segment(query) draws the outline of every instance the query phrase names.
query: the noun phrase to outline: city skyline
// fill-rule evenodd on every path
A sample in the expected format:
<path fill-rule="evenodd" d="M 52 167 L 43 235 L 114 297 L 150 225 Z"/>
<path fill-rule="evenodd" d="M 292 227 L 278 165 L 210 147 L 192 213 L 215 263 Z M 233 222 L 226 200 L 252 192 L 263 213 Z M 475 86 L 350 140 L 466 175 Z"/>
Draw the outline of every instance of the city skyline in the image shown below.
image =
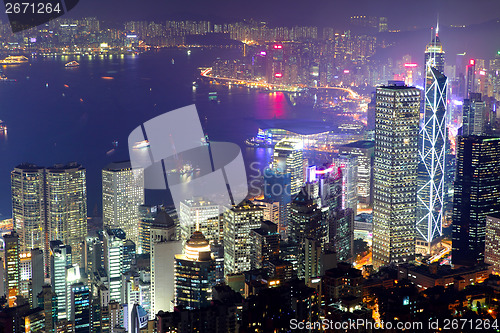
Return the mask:
<path fill-rule="evenodd" d="M 0 327 L 7 332 L 63 333 L 203 333 L 290 332 L 298 330 L 345 330 L 342 324 L 352 322 L 360 332 L 375 329 L 431 332 L 446 329 L 444 319 L 467 325 L 480 322 L 495 330 L 500 328 L 500 255 L 496 249 L 500 231 L 500 56 L 498 6 L 489 1 L 478 2 L 472 10 L 464 0 L 405 4 L 360 0 L 356 6 L 323 0 L 262 3 L 228 3 L 163 3 L 147 0 L 140 12 L 127 0 L 113 16 L 113 0 L 90 12 L 90 0 L 59 19 L 12 35 L 9 24 L 0 16 L 0 156 L 0 242 Z"/>

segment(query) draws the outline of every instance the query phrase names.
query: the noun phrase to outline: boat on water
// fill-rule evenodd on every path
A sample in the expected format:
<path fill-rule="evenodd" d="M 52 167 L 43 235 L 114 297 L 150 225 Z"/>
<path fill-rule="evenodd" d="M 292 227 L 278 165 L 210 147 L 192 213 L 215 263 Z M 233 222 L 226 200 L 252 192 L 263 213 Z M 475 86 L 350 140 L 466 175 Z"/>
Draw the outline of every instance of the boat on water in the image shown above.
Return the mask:
<path fill-rule="evenodd" d="M 76 61 L 72 61 L 67 63 L 66 62 L 65 67 L 78 67 L 80 64 Z"/>
<path fill-rule="evenodd" d="M 133 147 L 135 149 L 140 149 L 147 148 L 151 145 L 150 144 L 148 140 L 145 140 L 137 142 L 136 143 Z"/>
<path fill-rule="evenodd" d="M 7 130 L 7 126 L 2 122 L 4 121 L 0 120 L 0 133 L 5 133 Z"/>
<path fill-rule="evenodd" d="M 0 82 L 13 82 L 17 81 L 15 79 L 11 79 L 7 78 L 7 77 L 1 70 L 0 73 Z"/>
<path fill-rule="evenodd" d="M 27 57 L 23 56 L 9 56 L 2 60 L 0 60 L 0 64 L 7 65 L 11 65 L 27 63 L 29 60 Z"/>

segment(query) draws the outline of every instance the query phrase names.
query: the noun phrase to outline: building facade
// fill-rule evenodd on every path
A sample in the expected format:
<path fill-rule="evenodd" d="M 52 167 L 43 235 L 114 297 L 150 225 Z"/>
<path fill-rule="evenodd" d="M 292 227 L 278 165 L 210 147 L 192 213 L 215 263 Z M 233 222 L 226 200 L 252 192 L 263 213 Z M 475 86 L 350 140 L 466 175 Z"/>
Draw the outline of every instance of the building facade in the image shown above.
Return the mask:
<path fill-rule="evenodd" d="M 373 237 L 373 264 L 375 268 L 392 263 L 401 263 L 413 260 L 415 252 L 416 194 L 417 190 L 418 140 L 420 97 L 420 91 L 415 88 L 406 86 L 398 81 L 386 86 L 377 88 L 377 97 L 375 140 L 374 200 Z"/>

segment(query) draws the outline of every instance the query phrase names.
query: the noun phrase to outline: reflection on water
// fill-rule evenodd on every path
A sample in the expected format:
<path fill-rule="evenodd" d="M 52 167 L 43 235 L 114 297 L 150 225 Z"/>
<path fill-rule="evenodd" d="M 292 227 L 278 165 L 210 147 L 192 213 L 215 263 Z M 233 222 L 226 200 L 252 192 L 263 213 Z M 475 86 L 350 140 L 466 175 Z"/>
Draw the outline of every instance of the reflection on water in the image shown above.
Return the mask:
<path fill-rule="evenodd" d="M 217 87 L 201 84 L 193 91 L 193 83 L 199 72 L 198 67 L 209 66 L 216 57 L 226 55 L 227 50 L 196 50 L 188 57 L 184 50 L 164 50 L 135 56 L 129 55 L 117 57 L 78 57 L 80 66 L 69 71 L 63 66 L 73 57 L 38 57 L 30 60 L 30 64 L 4 68 L 7 77 L 18 80 L 14 84 L 0 85 L 0 117 L 9 127 L 9 134 L 0 135 L 1 160 L 0 167 L 0 219 L 11 216 L 10 172 L 17 165 L 24 162 L 30 162 L 45 166 L 72 161 L 80 162 L 87 170 L 88 206 L 90 215 L 101 210 L 101 169 L 110 162 L 129 159 L 127 144 L 116 146 L 112 142 L 126 143 L 131 129 L 158 115 L 191 104 L 196 103 L 204 129 L 210 140 L 236 142 L 242 149 L 248 175 L 257 174 L 250 167 L 250 162 L 257 161 L 261 171 L 271 159 L 271 149 L 246 148 L 243 141 L 257 133 L 258 126 L 255 120 L 296 117 L 284 93 L 263 93 L 239 87 Z M 217 91 L 220 103 L 209 102 L 208 95 L 209 91 Z M 165 59 L 175 58 L 175 66 Z M 111 76 L 114 80 L 104 80 L 100 78 Z M 154 195 L 150 195 L 151 201 L 156 202 Z"/>

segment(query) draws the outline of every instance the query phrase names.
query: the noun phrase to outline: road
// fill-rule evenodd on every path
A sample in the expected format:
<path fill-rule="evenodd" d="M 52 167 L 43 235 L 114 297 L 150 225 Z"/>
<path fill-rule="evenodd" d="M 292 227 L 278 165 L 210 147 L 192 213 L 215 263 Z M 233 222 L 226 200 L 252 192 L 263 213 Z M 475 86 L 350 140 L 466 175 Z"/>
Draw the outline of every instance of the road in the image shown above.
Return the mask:
<path fill-rule="evenodd" d="M 201 76 L 212 79 L 229 81 L 234 82 L 237 84 L 266 88 L 276 90 L 298 91 L 303 88 L 308 88 L 322 90 L 320 89 L 331 90 L 340 90 L 349 93 L 349 96 L 353 99 L 360 99 L 360 95 L 349 88 L 341 87 L 312 87 L 283 85 L 277 84 L 272 84 L 256 81 L 250 81 L 239 79 L 230 78 L 222 77 L 217 77 L 210 75 L 212 71 L 212 68 L 208 68 L 201 71 Z"/>

